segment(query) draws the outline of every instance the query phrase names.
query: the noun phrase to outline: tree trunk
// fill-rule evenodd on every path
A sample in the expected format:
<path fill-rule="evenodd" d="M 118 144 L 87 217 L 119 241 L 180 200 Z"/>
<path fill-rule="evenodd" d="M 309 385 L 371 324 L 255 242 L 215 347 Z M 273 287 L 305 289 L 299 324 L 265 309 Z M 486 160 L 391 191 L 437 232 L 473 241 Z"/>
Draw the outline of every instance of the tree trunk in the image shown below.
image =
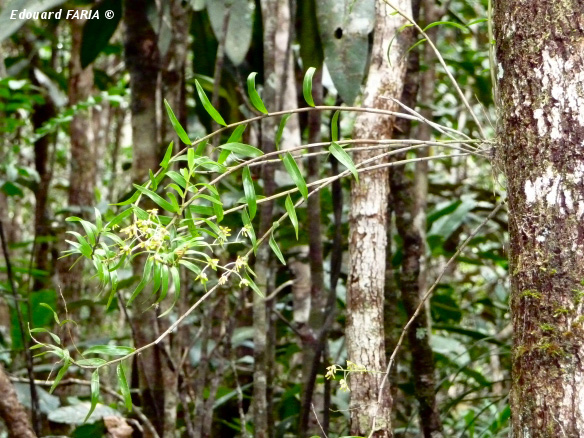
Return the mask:
<path fill-rule="evenodd" d="M 387 385 L 378 401 L 379 388 L 386 366 L 384 339 L 383 303 L 385 282 L 387 205 L 389 183 L 387 169 L 362 174 L 359 183 L 352 183 L 351 195 L 349 247 L 350 251 L 350 266 L 347 295 L 347 319 L 346 334 L 348 359 L 365 367 L 369 373 L 353 373 L 350 378 L 351 399 L 350 403 L 351 417 L 351 434 L 364 436 L 369 432 L 375 417 L 374 437 L 391 437 L 391 396 Z M 400 33 L 394 41 L 388 53 L 389 44 L 405 21 L 398 15 L 392 15 L 393 9 L 381 0 L 377 0 L 377 16 L 371 62 L 365 92 L 363 106 L 395 110 L 395 104 L 381 97 L 401 97 L 406 66 L 404 54 L 407 49 L 405 41 L 409 40 L 407 31 Z M 354 133 L 354 138 L 386 139 L 392 136 L 393 120 L 363 113 L 357 117 Z M 356 163 L 375 156 L 375 151 L 363 151 L 353 155 Z M 401 0 L 395 4 L 407 15 L 411 15 L 411 5 L 409 0 Z"/>
<path fill-rule="evenodd" d="M 584 7 L 582 2 L 546 0 L 516 1 L 500 0 L 495 2 L 494 26 L 497 48 L 500 108 L 498 155 L 508 181 L 510 240 L 511 308 L 514 337 L 512 364 L 512 386 L 510 400 L 512 411 L 512 435 L 516 438 L 584 437 L 584 364 L 582 360 L 584 353 L 584 221 L 584 156 L 582 149 L 584 138 L 584 50 Z"/>
<path fill-rule="evenodd" d="M 8 431 L 8 438 L 36 438 L 37 435 L 33 431 L 31 423 L 24 408 L 20 403 L 13 385 L 10 381 L 3 367 L 0 365 L 0 393 L 2 396 L 0 399 L 0 417 L 4 422 Z"/>

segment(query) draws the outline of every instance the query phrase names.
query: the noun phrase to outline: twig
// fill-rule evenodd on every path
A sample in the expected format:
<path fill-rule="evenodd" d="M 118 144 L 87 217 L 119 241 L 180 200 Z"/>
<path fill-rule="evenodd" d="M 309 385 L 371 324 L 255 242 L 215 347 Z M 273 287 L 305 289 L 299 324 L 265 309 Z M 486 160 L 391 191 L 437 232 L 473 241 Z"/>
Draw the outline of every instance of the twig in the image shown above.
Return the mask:
<path fill-rule="evenodd" d="M 320 422 L 317 414 L 313 403 L 311 403 L 311 407 L 314 414 L 316 420 L 320 428 L 324 435 L 324 438 L 328 438 L 328 437 Z"/>

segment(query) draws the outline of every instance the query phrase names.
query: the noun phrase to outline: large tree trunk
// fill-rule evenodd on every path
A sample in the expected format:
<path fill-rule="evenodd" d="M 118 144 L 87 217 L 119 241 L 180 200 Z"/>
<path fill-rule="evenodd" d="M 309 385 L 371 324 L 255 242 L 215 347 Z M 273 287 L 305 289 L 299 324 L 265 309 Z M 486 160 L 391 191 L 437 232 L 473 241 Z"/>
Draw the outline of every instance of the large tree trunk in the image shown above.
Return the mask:
<path fill-rule="evenodd" d="M 369 433 L 375 417 L 374 437 L 392 437 L 390 413 L 392 402 L 388 386 L 384 387 L 384 394 L 378 399 L 380 385 L 386 366 L 386 356 L 384 339 L 383 302 L 385 281 L 387 204 L 389 183 L 387 170 L 379 170 L 361 175 L 359 183 L 353 183 L 351 193 L 349 249 L 351 263 L 348 281 L 346 334 L 348 359 L 367 368 L 368 373 L 353 373 L 350 378 L 351 400 L 351 434 L 364 436 Z M 381 0 L 377 0 L 377 16 L 371 63 L 363 102 L 364 106 L 395 110 L 395 105 L 382 97 L 401 97 L 404 75 L 406 70 L 404 41 L 408 41 L 407 32 L 402 32 L 394 41 L 388 53 L 389 43 L 404 23 L 404 18 L 392 14 L 394 10 Z M 354 138 L 386 139 L 392 136 L 393 121 L 376 115 L 362 113 L 356 120 Z M 361 162 L 376 155 L 376 151 L 364 151 L 354 154 L 355 162 Z M 409 0 L 401 0 L 395 4 L 407 15 L 411 15 L 411 5 Z M 388 61 L 388 54 L 391 62 L 391 67 Z"/>
<path fill-rule="evenodd" d="M 576 1 L 537 0 L 523 1 L 500 0 L 495 2 L 494 24 L 497 48 L 500 107 L 498 154 L 508 181 L 510 238 L 511 307 L 514 336 L 511 400 L 513 437 L 518 438 L 584 437 L 584 341 L 584 221 L 584 155 L 581 150 L 584 140 L 584 49 L 584 4 Z"/>

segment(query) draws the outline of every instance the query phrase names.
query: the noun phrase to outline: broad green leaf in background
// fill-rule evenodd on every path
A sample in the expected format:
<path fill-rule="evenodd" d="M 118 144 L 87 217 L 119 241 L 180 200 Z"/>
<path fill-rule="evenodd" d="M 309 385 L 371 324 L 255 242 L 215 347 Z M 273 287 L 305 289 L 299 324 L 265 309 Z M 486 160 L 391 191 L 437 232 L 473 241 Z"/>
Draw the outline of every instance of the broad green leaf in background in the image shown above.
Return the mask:
<path fill-rule="evenodd" d="M 313 67 L 310 67 L 306 72 L 303 81 L 303 96 L 308 105 L 315 108 L 315 104 L 312 95 L 312 82 L 314 74 L 317 70 Z"/>
<path fill-rule="evenodd" d="M 252 39 L 252 34 L 255 11 L 255 2 L 250 0 L 213 0 L 207 2 L 207 9 L 213 32 L 219 42 L 222 38 L 224 29 L 224 19 L 227 8 L 231 5 L 229 11 L 229 19 L 225 41 L 225 53 L 234 65 L 237 66 L 243 62 L 249 50 Z"/>
<path fill-rule="evenodd" d="M 242 171 L 243 185 L 246 200 L 249 210 L 250 219 L 254 219 L 257 209 L 257 205 L 256 196 L 255 192 L 253 179 L 252 179 L 250 170 L 247 165 Z"/>
<path fill-rule="evenodd" d="M 359 93 L 364 77 L 367 63 L 369 47 L 369 34 L 373 31 L 375 16 L 375 0 L 317 0 L 316 5 L 319 28 L 324 50 L 325 61 L 334 84 L 339 94 L 346 103 L 352 105 Z"/>
<path fill-rule="evenodd" d="M 247 79 L 248 94 L 251 102 L 254 107 L 260 112 L 264 114 L 269 114 L 259 94 L 256 89 L 255 78 L 257 76 L 257 72 L 251 72 Z"/>
<path fill-rule="evenodd" d="M 97 57 L 107 46 L 111 38 L 115 32 L 122 18 L 122 2 L 118 0 L 105 0 L 91 8 L 92 14 L 95 10 L 99 15 L 99 19 L 91 19 L 86 21 L 83 28 L 82 41 L 80 52 L 81 67 L 84 69 L 92 63 Z M 112 11 L 114 16 L 110 19 L 105 16 L 106 11 Z"/>
<path fill-rule="evenodd" d="M 227 126 L 226 122 L 218 112 L 212 105 L 200 84 L 197 79 L 195 80 L 196 90 L 197 88 L 197 93 L 202 103 L 204 108 L 214 121 L 223 126 Z"/>
<path fill-rule="evenodd" d="M 298 188 L 299 191 L 306 200 L 308 197 L 308 191 L 306 183 L 294 159 L 291 154 L 288 152 L 282 156 L 282 160 L 287 171 L 290 176 Z"/>
<path fill-rule="evenodd" d="M 164 103 L 169 117 L 172 125 L 176 133 L 183 143 L 188 144 L 186 145 L 191 145 L 192 143 L 188 136 L 186 132 L 176 117 L 170 105 L 166 99 L 164 99 Z"/>
<path fill-rule="evenodd" d="M 295 210 L 294 204 L 291 199 L 289 194 L 287 196 L 285 202 L 285 207 L 295 231 L 296 235 L 296 239 L 298 240 L 299 225 L 298 222 L 297 216 Z"/>
<path fill-rule="evenodd" d="M 347 153 L 343 148 L 336 143 L 332 142 L 329 150 L 333 156 L 351 172 L 355 178 L 357 182 L 359 181 L 358 172 L 351 157 Z"/>

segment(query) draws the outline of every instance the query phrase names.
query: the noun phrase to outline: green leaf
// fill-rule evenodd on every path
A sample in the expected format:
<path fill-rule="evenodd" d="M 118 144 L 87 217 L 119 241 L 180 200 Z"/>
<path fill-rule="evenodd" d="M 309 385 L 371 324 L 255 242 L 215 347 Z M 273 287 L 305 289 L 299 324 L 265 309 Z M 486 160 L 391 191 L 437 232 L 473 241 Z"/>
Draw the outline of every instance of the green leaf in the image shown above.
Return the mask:
<path fill-rule="evenodd" d="M 88 238 L 91 245 L 95 245 L 96 239 L 97 229 L 95 225 L 78 217 L 73 216 L 66 218 L 66 222 L 79 222 L 82 227 L 86 233 Z"/>
<path fill-rule="evenodd" d="M 52 393 L 57 386 L 59 382 L 60 382 L 67 371 L 71 364 L 69 357 L 67 357 L 67 358 L 57 374 L 53 383 L 48 393 Z"/>
<path fill-rule="evenodd" d="M 159 319 L 165 316 L 172 310 L 176 304 L 180 296 L 180 274 L 178 268 L 175 266 L 170 266 L 170 274 L 171 274 L 174 287 L 174 296 L 173 301 L 168 309 L 166 309 L 163 313 L 159 315 Z"/>
<path fill-rule="evenodd" d="M 458 23 L 449 21 L 439 21 L 431 23 L 424 28 L 423 29 L 424 32 L 429 29 L 436 26 L 443 25 L 455 27 L 464 32 L 468 31 L 467 27 Z"/>
<path fill-rule="evenodd" d="M 111 38 L 115 32 L 122 18 L 122 3 L 118 0 L 105 0 L 91 9 L 91 15 L 96 11 L 99 15 L 100 19 L 91 19 L 86 21 L 83 27 L 80 54 L 81 67 L 84 69 L 89 66 L 108 45 Z M 113 12 L 113 17 L 110 19 L 101 19 L 108 10 Z"/>
<path fill-rule="evenodd" d="M 263 152 L 259 149 L 253 146 L 242 143 L 237 142 L 227 143 L 218 147 L 221 149 L 231 151 L 243 156 L 255 158 L 263 155 Z"/>
<path fill-rule="evenodd" d="M 184 266 L 188 269 L 190 270 L 197 275 L 198 275 L 201 273 L 201 269 L 196 265 L 186 260 L 181 259 L 178 263 Z"/>
<path fill-rule="evenodd" d="M 174 144 L 175 143 L 171 142 L 168 147 L 163 159 L 161 163 L 161 167 L 165 170 L 168 166 L 172 157 L 173 148 Z"/>
<path fill-rule="evenodd" d="M 218 112 L 212 105 L 205 93 L 198 80 L 195 80 L 195 83 L 198 95 L 202 103 L 204 108 L 214 121 L 223 126 L 228 126 L 224 120 Z"/>
<path fill-rule="evenodd" d="M 176 213 L 178 210 L 177 208 L 157 194 L 137 184 L 133 184 L 136 189 L 147 196 L 158 205 L 165 210 L 172 213 Z"/>
<path fill-rule="evenodd" d="M 49 304 L 42 302 L 44 303 L 39 303 L 39 306 L 46 308 L 52 312 L 55 322 L 59 325 L 61 325 L 61 323 L 59 319 L 57 314 Z"/>
<path fill-rule="evenodd" d="M 285 202 L 285 207 L 293 226 L 295 230 L 297 241 L 298 239 L 299 226 L 297 216 L 295 210 L 294 204 L 291 199 L 289 194 L 287 196 Z"/>
<path fill-rule="evenodd" d="M 189 171 L 193 171 L 195 167 L 195 152 L 191 147 L 187 152 L 187 159 L 188 167 Z"/>
<path fill-rule="evenodd" d="M 250 219 L 253 219 L 255 217 L 257 209 L 257 204 L 254 183 L 252 179 L 250 170 L 248 166 L 245 166 L 242 173 L 243 181 L 243 186 L 245 194 L 246 200 L 249 210 Z"/>
<path fill-rule="evenodd" d="M 130 208 L 128 209 L 123 211 L 117 215 L 111 220 L 107 224 L 106 228 L 110 229 L 115 226 L 119 224 L 121 222 L 126 218 L 132 214 L 133 210 Z M 138 192 L 136 192 L 136 195 L 138 195 Z"/>
<path fill-rule="evenodd" d="M 342 164 L 353 174 L 357 182 L 359 181 L 358 172 L 351 157 L 347 154 L 345 150 L 336 143 L 332 142 L 329 148 L 329 152 Z"/>
<path fill-rule="evenodd" d="M 248 93 L 252 104 L 258 111 L 264 114 L 269 114 L 261 98 L 256 89 L 255 78 L 258 72 L 253 72 L 248 76 L 247 81 Z"/>
<path fill-rule="evenodd" d="M 332 119 L 331 120 L 331 138 L 333 142 L 337 142 L 339 139 L 339 125 L 338 121 L 340 113 L 341 112 L 337 110 L 333 115 Z"/>
<path fill-rule="evenodd" d="M 317 68 L 311 67 L 306 71 L 303 82 L 303 94 L 305 101 L 312 107 L 316 107 L 312 96 L 312 82 L 314 74 Z"/>
<path fill-rule="evenodd" d="M 85 257 L 90 258 L 91 258 L 92 254 L 92 249 L 91 247 L 85 238 L 78 233 L 73 231 L 68 231 L 65 233 L 71 234 L 75 236 L 79 243 L 79 250 Z"/>
<path fill-rule="evenodd" d="M 298 188 L 304 199 L 308 199 L 308 191 L 306 183 L 294 159 L 291 154 L 288 152 L 282 156 L 282 160 L 287 171 L 290 176 Z"/>
<path fill-rule="evenodd" d="M 130 390 L 127 381 L 123 367 L 122 363 L 119 363 L 116 368 L 116 372 L 119 386 L 120 387 L 120 391 L 124 399 L 125 405 L 127 410 L 131 412 L 133 407 L 132 402 Z"/>
<path fill-rule="evenodd" d="M 60 345 L 61 343 L 59 336 L 44 328 L 34 328 L 29 330 L 30 333 L 48 333 L 52 338 L 57 345 Z"/>
<path fill-rule="evenodd" d="M 153 266 L 154 262 L 152 258 L 148 258 L 146 262 L 141 280 L 132 294 L 130 298 L 127 302 L 128 306 L 135 299 L 144 288 L 149 281 Z"/>
<path fill-rule="evenodd" d="M 287 265 L 281 251 L 277 243 L 274 238 L 273 233 L 271 233 L 269 241 L 269 245 L 279 260 L 283 265 Z"/>
<path fill-rule="evenodd" d="M 168 292 L 170 276 L 169 271 L 169 267 L 166 265 L 161 265 L 161 285 L 159 297 L 155 303 L 159 303 L 166 298 L 167 292 Z"/>
<path fill-rule="evenodd" d="M 87 415 L 84 420 L 84 424 L 88 420 L 97 405 L 99 397 L 100 387 L 99 374 L 99 370 L 97 369 L 92 373 L 90 389 L 91 387 L 91 406 L 89 411 Z"/>
<path fill-rule="evenodd" d="M 252 243 L 254 254 L 256 254 L 257 250 L 257 240 L 253 226 L 253 225 L 249 216 L 246 210 L 242 210 L 242 221 L 247 228 L 248 234 Z"/>
<path fill-rule="evenodd" d="M 94 367 L 98 367 L 106 363 L 107 363 L 107 361 L 103 359 L 99 358 L 92 358 L 88 359 L 82 359 L 75 362 L 77 365 L 82 366 Z"/>
<path fill-rule="evenodd" d="M 106 345 L 95 345 L 84 351 L 82 355 L 94 354 L 98 354 L 110 356 L 125 356 L 133 352 L 134 348 L 126 346 Z"/>
<path fill-rule="evenodd" d="M 275 142 L 276 150 L 277 150 L 281 149 L 279 147 L 283 132 L 288 120 L 291 116 L 293 114 L 289 113 L 283 116 L 280 122 L 275 138 Z"/>
<path fill-rule="evenodd" d="M 184 189 L 187 185 L 187 183 L 184 177 L 177 172 L 175 171 L 168 171 L 166 175 L 179 185 Z"/>
<path fill-rule="evenodd" d="M 179 138 L 187 145 L 191 145 L 192 143 L 188 136 L 186 132 L 176 117 L 174 113 L 167 100 L 164 98 L 164 103 L 169 117 L 172 125 Z"/>
<path fill-rule="evenodd" d="M 248 125 L 244 124 L 236 127 L 235 129 L 228 139 L 227 143 L 241 143 L 242 135 Z M 221 151 L 218 160 L 218 164 L 223 164 L 227 159 L 232 151 L 225 149 Z"/>

